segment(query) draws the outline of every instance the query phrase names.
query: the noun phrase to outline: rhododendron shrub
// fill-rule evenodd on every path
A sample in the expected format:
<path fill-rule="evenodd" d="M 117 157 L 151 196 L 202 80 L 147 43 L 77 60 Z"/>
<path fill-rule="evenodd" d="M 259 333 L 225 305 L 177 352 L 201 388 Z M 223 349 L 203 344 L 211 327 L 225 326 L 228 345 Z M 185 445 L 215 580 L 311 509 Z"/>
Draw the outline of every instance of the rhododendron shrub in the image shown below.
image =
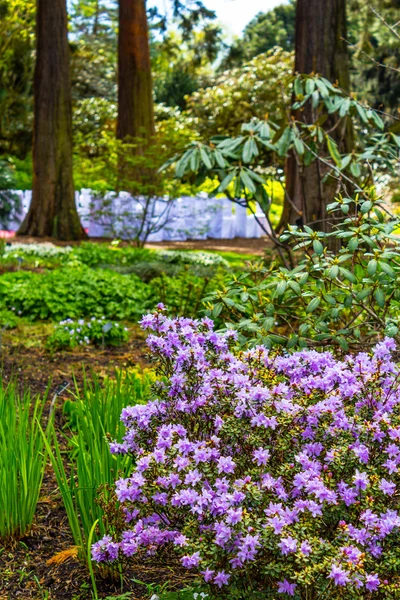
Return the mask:
<path fill-rule="evenodd" d="M 338 361 L 329 352 L 301 351 L 291 355 L 273 356 L 263 346 L 238 354 L 231 349 L 235 333 L 217 334 L 211 320 L 167 319 L 161 310 L 142 319 L 143 328 L 152 330 L 147 342 L 156 360 L 160 381 L 155 390 L 158 397 L 144 406 L 138 405 L 123 409 L 122 418 L 127 430 L 123 443 L 110 444 L 113 453 L 133 453 L 137 462 L 131 477 L 116 481 L 116 491 L 126 516 L 126 530 L 119 535 L 106 537 L 92 546 L 94 561 L 111 561 L 140 553 L 175 552 L 183 566 L 194 571 L 215 590 L 242 590 L 240 597 L 250 598 L 249 589 L 264 591 L 264 597 L 308 599 L 359 598 L 400 598 L 399 490 L 400 442 L 399 370 L 392 358 L 395 343 L 388 338 L 377 345 L 371 354 L 361 353 Z"/>

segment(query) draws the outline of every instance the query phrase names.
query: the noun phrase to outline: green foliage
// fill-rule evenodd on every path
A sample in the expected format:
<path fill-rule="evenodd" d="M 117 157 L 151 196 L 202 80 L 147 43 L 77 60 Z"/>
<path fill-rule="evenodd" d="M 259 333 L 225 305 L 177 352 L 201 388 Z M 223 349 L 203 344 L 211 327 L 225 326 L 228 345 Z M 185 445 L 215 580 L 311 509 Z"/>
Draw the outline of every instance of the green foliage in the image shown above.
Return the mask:
<path fill-rule="evenodd" d="M 375 107 L 396 115 L 399 104 L 398 100 L 400 92 L 400 44 L 398 14 L 399 6 L 397 0 L 372 0 L 366 3 L 361 0 L 349 0 L 348 5 L 349 22 L 348 27 L 348 35 L 351 53 L 351 60 L 352 82 L 358 96 L 366 100 Z"/>
<path fill-rule="evenodd" d="M 295 25 L 295 4 L 294 0 L 290 0 L 288 4 L 282 4 L 267 12 L 257 14 L 246 26 L 243 31 L 241 38 L 235 40 L 230 47 L 227 55 L 222 62 L 222 68 L 231 68 L 235 66 L 239 66 L 257 56 L 270 50 L 276 46 L 278 46 L 287 51 L 294 51 Z"/>
<path fill-rule="evenodd" d="M 316 162 L 321 173 L 321 185 L 329 180 L 336 185 L 336 189 L 345 193 L 349 185 L 368 199 L 371 189 L 384 175 L 396 176 L 400 143 L 400 136 L 385 130 L 385 125 L 378 113 L 367 106 L 360 103 L 323 77 L 305 76 L 296 76 L 294 83 L 295 101 L 292 108 L 297 116 L 288 116 L 286 108 L 276 122 L 269 119 L 259 120 L 255 119 L 243 125 L 239 136 L 216 136 L 208 144 L 194 140 L 184 154 L 173 157 L 166 165 L 175 164 L 176 178 L 193 181 L 198 185 L 210 178 L 216 178 L 219 183 L 215 193 L 224 193 L 233 200 L 250 208 L 256 200 L 269 220 L 271 198 L 268 187 L 273 173 L 279 181 L 282 175 L 280 166 L 289 153 L 295 156 L 301 171 Z M 360 131 L 351 153 L 342 154 L 325 123 L 334 116 L 335 128 L 348 126 L 349 120 L 353 123 L 354 129 Z M 302 118 L 304 107 L 311 103 L 313 108 L 313 118 L 311 123 Z M 279 246 L 272 229 L 268 233 Z M 371 172 L 371 161 L 375 166 Z M 308 221 L 312 223 L 312 214 Z M 303 219 L 308 219 L 305 213 Z"/>
<path fill-rule="evenodd" d="M 33 520 L 38 500 L 46 462 L 44 439 L 41 432 L 39 424 L 43 411 L 46 397 L 33 399 L 28 392 L 21 394 L 17 392 L 15 384 L 10 384 L 6 387 L 0 386 L 0 538 L 4 539 L 10 537 L 23 537 L 29 533 Z"/>
<path fill-rule="evenodd" d="M 35 0 L 0 0 L 0 7 L 0 152 L 18 156 L 24 158 L 31 148 L 33 107 L 32 89 L 34 62 L 34 52 Z"/>
<path fill-rule="evenodd" d="M 202 308 L 202 302 L 205 295 L 218 287 L 218 283 L 222 281 L 222 277 L 215 276 L 215 271 L 207 269 L 203 269 L 203 273 L 195 275 L 189 266 L 178 271 L 174 277 L 169 277 L 163 273 L 150 281 L 150 286 L 153 291 L 153 306 L 160 302 L 167 306 L 168 312 L 174 315 L 182 315 L 190 317 L 196 317 Z"/>
<path fill-rule="evenodd" d="M 212 85 L 195 93 L 188 101 L 188 115 L 196 120 L 196 126 L 198 131 L 203 138 L 208 139 L 216 135 L 234 135 L 238 133 L 242 124 L 249 121 L 253 118 L 264 119 L 269 115 L 272 120 L 277 119 L 290 102 L 291 88 L 291 83 L 293 79 L 293 54 L 277 48 L 270 51 L 253 59 L 242 67 L 233 69 L 218 76 Z"/>
<path fill-rule="evenodd" d="M 157 171 L 172 153 L 181 151 L 195 135 L 191 120 L 175 111 L 160 107 L 156 112 L 156 132 L 148 146 L 141 138 L 123 141 L 115 139 L 115 123 L 112 119 L 115 114 L 115 106 L 101 100 L 82 102 L 77 118 L 75 129 L 74 167 L 76 186 L 91 189 L 104 195 L 107 191 L 123 190 L 137 195 L 162 197 L 167 194 L 179 195 L 176 182 L 165 176 L 161 176 Z M 97 130 L 93 131 L 93 124 L 88 126 L 88 117 L 85 113 L 86 108 L 91 110 L 94 104 L 98 112 L 95 125 Z"/>
<path fill-rule="evenodd" d="M 55 331 L 49 336 L 46 345 L 49 350 L 72 349 L 80 345 L 88 345 L 91 343 L 104 346 L 118 346 L 128 341 L 128 329 L 117 322 L 113 322 L 107 321 L 103 318 L 93 318 L 87 321 L 81 319 L 75 322 L 71 319 L 66 319 L 55 326 Z"/>
<path fill-rule="evenodd" d="M 384 205 L 378 199 L 364 200 L 360 198 L 340 198 L 328 208 L 331 213 L 343 216 L 332 233 L 317 232 L 308 227 L 291 227 L 282 237 L 295 243 L 294 250 L 305 256 L 292 271 L 273 263 L 269 268 L 256 264 L 227 284 L 226 288 L 207 298 L 214 304 L 207 313 L 221 322 L 238 329 L 241 343 L 251 345 L 284 346 L 289 349 L 297 347 L 334 345 L 345 351 L 373 344 L 384 335 L 400 340 L 400 241 L 395 233 L 400 225 L 399 219 L 386 219 Z M 342 245 L 337 253 L 330 250 L 333 241 Z"/>
<path fill-rule="evenodd" d="M 0 309 L 0 330 L 3 329 L 11 329 L 16 328 L 18 324 L 20 319 L 19 318 L 15 313 L 15 312 L 3 309 Z M 1 332 L 0 335 L 1 337 Z"/>
<path fill-rule="evenodd" d="M 82 265 L 78 267 L 65 267 L 44 273 L 20 272 L 9 273 L 2 276 L 3 291 L 0 296 L 0 306 L 14 311 L 20 315 L 25 316 L 32 320 L 43 319 L 61 320 L 68 318 L 77 318 L 97 316 L 104 316 L 108 319 L 127 319 L 136 320 L 142 314 L 149 299 L 149 289 L 136 275 L 120 275 L 108 270 L 94 270 Z"/>
<path fill-rule="evenodd" d="M 86 561 L 86 546 L 90 532 L 95 521 L 99 520 L 96 534 L 104 535 L 107 526 L 103 519 L 104 511 L 100 503 L 96 500 L 99 488 L 103 490 L 104 500 L 108 505 L 108 510 L 112 512 L 117 510 L 117 504 L 110 487 L 118 474 L 129 474 L 132 464 L 132 458 L 111 454 L 109 446 L 110 434 L 118 441 L 122 440 L 124 429 L 120 421 L 120 413 L 125 406 L 143 402 L 153 378 L 150 372 L 145 371 L 142 376 L 133 371 L 127 378 L 118 373 L 116 380 L 107 380 L 103 386 L 97 377 L 85 379 L 82 393 L 76 388 L 73 400 L 66 402 L 64 412 L 69 421 L 70 428 L 67 434 L 68 450 L 67 459 L 67 469 L 54 428 L 51 435 L 52 439 L 47 445 L 52 464 L 67 515 L 70 528 L 81 559 Z"/>
<path fill-rule="evenodd" d="M 120 245 L 116 243 L 106 244 L 85 243 L 74 247 L 60 247 L 43 244 L 6 246 L 4 265 L 22 264 L 26 270 L 31 266 L 50 269 L 39 272 L 20 270 L 3 273 L 0 283 L 0 325 L 15 326 L 21 316 L 33 320 L 71 320 L 58 326 L 49 341 L 49 348 L 74 347 L 81 343 L 119 343 L 125 341 L 124 327 L 120 331 L 114 326 L 103 336 L 102 326 L 98 319 L 137 321 L 143 313 L 154 308 L 159 301 L 164 302 L 172 314 L 183 313 L 195 317 L 202 308 L 203 296 L 215 289 L 222 280 L 222 274 L 230 268 L 228 263 L 217 254 L 185 251 L 156 251 Z M 96 327 L 88 330 L 88 322 L 76 322 L 89 318 L 96 318 Z M 242 259 L 237 255 L 233 256 L 234 263 L 239 266 Z"/>

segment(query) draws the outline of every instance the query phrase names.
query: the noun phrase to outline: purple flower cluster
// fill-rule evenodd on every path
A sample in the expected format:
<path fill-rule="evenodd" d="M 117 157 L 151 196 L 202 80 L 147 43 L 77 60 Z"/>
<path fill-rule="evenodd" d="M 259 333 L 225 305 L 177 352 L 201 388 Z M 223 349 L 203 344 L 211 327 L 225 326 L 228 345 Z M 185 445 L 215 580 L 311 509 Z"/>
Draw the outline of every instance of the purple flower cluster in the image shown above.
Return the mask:
<path fill-rule="evenodd" d="M 303 351 L 283 356 L 273 356 L 262 346 L 239 354 L 231 349 L 235 333 L 216 334 L 211 320 L 168 319 L 161 310 L 142 319 L 142 327 L 152 331 L 147 342 L 156 359 L 160 381 L 155 389 L 157 397 L 147 404 L 125 408 L 121 417 L 127 431 L 122 444 L 112 443 L 111 452 L 132 453 L 137 461 L 131 477 L 116 481 L 116 493 L 126 514 L 127 528 L 120 536 L 104 538 L 93 546 L 94 561 L 113 561 L 118 553 L 127 556 L 144 551 L 149 554 L 174 548 L 185 568 L 197 570 L 207 583 L 220 587 L 242 582 L 248 578 L 269 590 L 292 597 L 303 589 L 321 591 L 330 583 L 340 592 L 343 586 L 363 595 L 393 584 L 400 555 L 396 541 L 400 530 L 398 503 L 400 455 L 400 416 L 399 371 L 392 358 L 395 343 L 389 338 L 378 344 L 371 354 L 363 353 L 338 361 L 329 352 Z"/>

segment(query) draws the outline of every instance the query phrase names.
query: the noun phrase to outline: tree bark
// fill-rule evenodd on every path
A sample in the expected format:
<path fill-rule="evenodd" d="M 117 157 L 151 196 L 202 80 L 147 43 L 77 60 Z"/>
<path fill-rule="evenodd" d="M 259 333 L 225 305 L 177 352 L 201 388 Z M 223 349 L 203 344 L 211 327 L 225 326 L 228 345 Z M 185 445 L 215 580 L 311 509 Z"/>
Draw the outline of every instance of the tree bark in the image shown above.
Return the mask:
<path fill-rule="evenodd" d="M 24 235 L 43 237 L 52 237 L 62 240 L 75 240 L 87 237 L 80 223 L 75 202 L 72 168 L 72 109 L 66 0 L 37 0 L 36 45 L 37 54 L 34 78 L 34 124 L 33 147 L 33 191 L 31 205 L 18 233 Z"/>
<path fill-rule="evenodd" d="M 295 72 L 303 74 L 319 74 L 346 90 L 349 90 L 349 56 L 346 41 L 346 0 L 297 0 L 296 13 L 295 58 Z M 330 177 L 323 183 L 323 179 L 329 169 L 318 161 L 314 161 L 310 166 L 302 168 L 297 163 L 296 157 L 293 152 L 287 159 L 285 168 L 286 182 L 286 194 L 283 213 L 279 229 L 283 229 L 288 224 L 316 224 L 316 229 L 328 231 L 331 227 L 327 220 L 326 207 L 334 198 L 337 193 L 337 181 Z M 332 135 L 342 152 L 350 151 L 352 143 L 352 132 L 350 124 L 336 128 Z M 303 120 L 308 123 L 312 123 L 312 112 L 311 103 L 308 103 L 302 111 L 296 111 L 293 116 L 298 120 Z M 330 117 L 325 124 L 330 129 L 335 123 L 336 117 Z"/>
<path fill-rule="evenodd" d="M 148 27 L 145 0 L 119 0 L 119 27 L 118 50 L 118 109 L 117 138 L 123 140 L 127 138 L 148 140 L 154 134 L 154 111 L 152 89 L 152 81 Z"/>

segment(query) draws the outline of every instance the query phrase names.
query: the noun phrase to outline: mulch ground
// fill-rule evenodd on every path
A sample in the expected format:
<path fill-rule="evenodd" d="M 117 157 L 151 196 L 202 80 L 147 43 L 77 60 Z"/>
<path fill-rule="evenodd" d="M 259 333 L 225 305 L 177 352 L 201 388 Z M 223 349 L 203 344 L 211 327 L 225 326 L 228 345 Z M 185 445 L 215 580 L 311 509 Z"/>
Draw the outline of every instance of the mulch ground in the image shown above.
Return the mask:
<path fill-rule="evenodd" d="M 13 540 L 0 549 L 0 600 L 22 599 L 27 600 L 84 600 L 92 598 L 89 572 L 77 559 L 65 512 L 50 465 L 45 475 L 33 527 L 30 535 L 19 541 Z M 94 371 L 98 377 L 112 376 L 116 369 L 147 365 L 145 340 L 138 332 L 130 343 L 118 348 L 104 349 L 92 347 L 51 354 L 38 343 L 37 338 L 41 336 L 36 332 L 30 346 L 10 332 L 4 335 L 1 348 L 0 373 L 4 383 L 14 379 L 20 388 L 30 389 L 32 393 L 42 394 L 49 388 L 49 402 L 55 389 L 63 382 L 69 381 L 73 387 L 75 378 L 78 386 L 82 383 L 84 375 Z M 131 566 L 125 576 L 124 591 L 131 590 L 130 600 L 148 597 L 146 586 L 131 581 L 136 579 L 148 584 L 164 582 L 173 579 L 175 570 L 158 560 L 156 564 L 141 560 Z M 119 577 L 100 577 L 97 584 L 99 598 L 116 597 L 122 592 Z M 176 564 L 176 581 L 181 582 L 185 575 Z M 59 397 L 59 406 L 68 396 L 68 391 Z M 56 422 L 59 427 L 63 425 L 60 411 Z"/>

